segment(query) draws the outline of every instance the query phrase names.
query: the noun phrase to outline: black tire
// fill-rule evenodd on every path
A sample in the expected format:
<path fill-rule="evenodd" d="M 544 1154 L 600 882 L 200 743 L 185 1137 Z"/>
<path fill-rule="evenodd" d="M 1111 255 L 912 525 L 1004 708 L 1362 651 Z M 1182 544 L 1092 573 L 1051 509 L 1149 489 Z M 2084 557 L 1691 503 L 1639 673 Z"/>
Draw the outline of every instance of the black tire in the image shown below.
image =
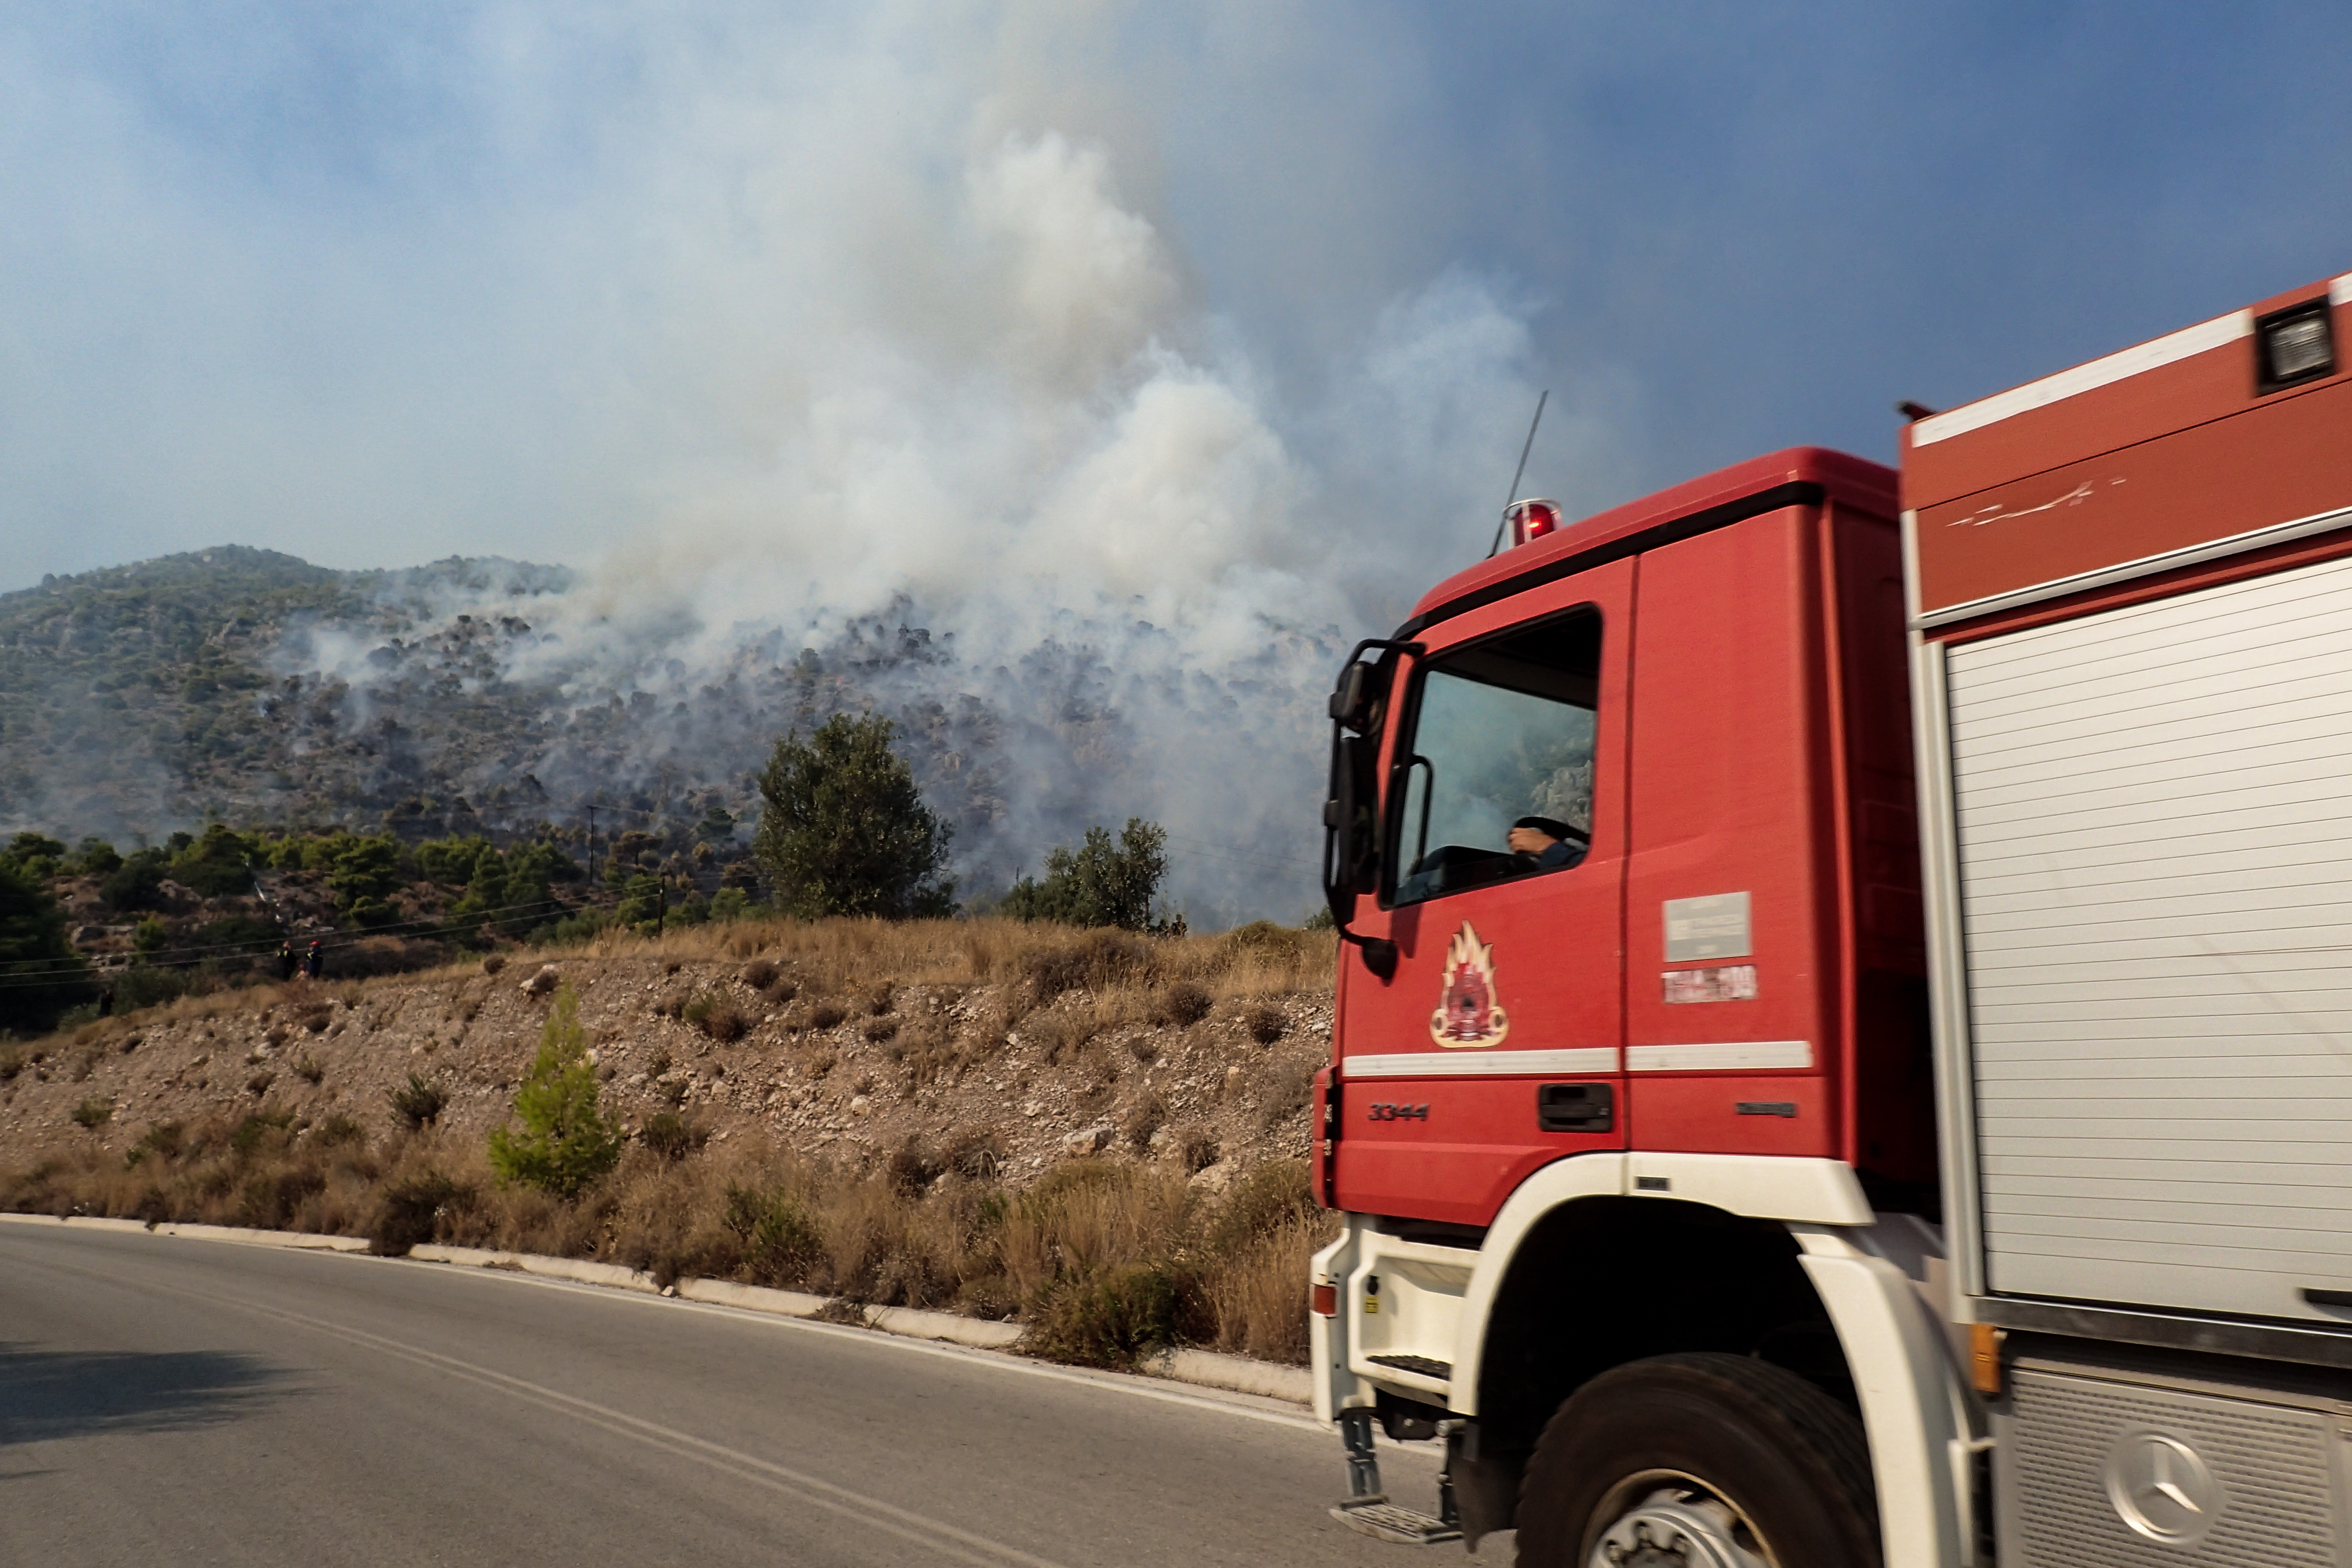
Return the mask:
<path fill-rule="evenodd" d="M 1647 1499 L 1695 1501 L 1732 1526 L 1725 1532 L 1772 1568 L 1879 1568 L 1881 1556 L 1874 1492 L 1864 1432 L 1851 1411 L 1812 1384 L 1771 1363 L 1719 1352 L 1665 1355 L 1620 1366 L 1590 1381 L 1549 1420 L 1524 1474 L 1517 1514 L 1517 1561 L 1522 1568 L 1587 1568 L 1606 1531 L 1624 1524 Z"/>

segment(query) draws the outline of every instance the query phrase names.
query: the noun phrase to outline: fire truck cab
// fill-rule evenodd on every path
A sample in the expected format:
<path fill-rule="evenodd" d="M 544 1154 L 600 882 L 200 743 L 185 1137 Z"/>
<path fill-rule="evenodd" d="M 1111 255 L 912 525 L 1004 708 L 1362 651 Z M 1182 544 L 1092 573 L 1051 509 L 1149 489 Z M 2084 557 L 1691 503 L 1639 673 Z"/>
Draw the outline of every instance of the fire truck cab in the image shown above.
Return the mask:
<path fill-rule="evenodd" d="M 1923 1564 L 2244 1562 L 2208 1548 L 2244 1536 L 2304 1542 L 2276 1561 L 2347 1562 L 2352 1391 L 2315 1368 L 2352 1368 L 2352 1166 L 2316 1122 L 2352 1103 L 2352 908 L 2337 891 L 2352 872 L 2352 392 L 2333 354 L 2348 294 L 2339 279 L 1908 426 L 1903 472 L 1821 448 L 1778 452 L 1565 527 L 1547 502 L 1515 506 L 1513 545 L 1433 589 L 1392 636 L 1359 646 L 1335 688 L 1325 883 L 1341 935 L 1333 1060 L 1319 1080 L 1314 1180 L 1343 1229 L 1313 1262 L 1315 1399 L 1346 1441 L 1351 1494 L 1334 1512 L 1366 1534 L 1425 1542 L 1516 1529 L 1523 1563 Z M 1379 1480 L 1374 1432 L 1447 1445 L 1436 1514 L 1391 1502 Z M 2281 1514 L 2245 1454 L 2326 1429 L 2326 1460 L 2295 1460 L 2320 1515 Z"/>

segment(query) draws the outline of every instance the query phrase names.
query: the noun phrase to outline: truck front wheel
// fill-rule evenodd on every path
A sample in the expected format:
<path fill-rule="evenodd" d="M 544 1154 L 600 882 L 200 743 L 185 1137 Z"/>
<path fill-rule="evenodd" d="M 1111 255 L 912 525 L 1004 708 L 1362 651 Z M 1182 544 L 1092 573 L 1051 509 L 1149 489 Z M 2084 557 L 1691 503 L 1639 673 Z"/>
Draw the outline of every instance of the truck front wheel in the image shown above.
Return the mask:
<path fill-rule="evenodd" d="M 1769 1363 L 1706 1352 L 1663 1356 L 1623 1364 L 1588 1382 L 1552 1416 L 1525 1472 L 1517 1514 L 1517 1560 L 1523 1568 L 1875 1568 L 1881 1559 L 1874 1498 L 1865 1437 L 1854 1415 L 1814 1385 Z"/>

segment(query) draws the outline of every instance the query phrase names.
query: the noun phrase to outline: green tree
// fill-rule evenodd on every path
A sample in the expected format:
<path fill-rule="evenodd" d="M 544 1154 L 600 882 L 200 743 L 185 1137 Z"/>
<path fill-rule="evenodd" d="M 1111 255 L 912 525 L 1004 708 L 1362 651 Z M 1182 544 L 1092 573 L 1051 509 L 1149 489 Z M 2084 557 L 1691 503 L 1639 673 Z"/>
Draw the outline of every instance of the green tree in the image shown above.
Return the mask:
<path fill-rule="evenodd" d="M 363 926 L 388 924 L 397 914 L 388 897 L 402 884 L 399 873 L 400 846 L 389 837 L 349 837 L 335 855 L 326 876 L 327 885 L 335 892 L 354 921 Z"/>
<path fill-rule="evenodd" d="M 175 858 L 172 873 L 181 882 L 206 899 L 249 893 L 253 884 L 247 862 L 254 847 L 250 841 L 221 824 L 210 825 L 204 835 Z"/>
<path fill-rule="evenodd" d="M 81 874 L 105 876 L 118 868 L 122 863 L 122 858 L 110 843 L 95 835 L 82 838 L 76 852 L 72 868 Z"/>
<path fill-rule="evenodd" d="M 661 883 L 651 875 L 638 874 L 631 877 L 622 888 L 622 897 L 614 918 L 623 925 L 651 927 L 661 913 L 663 899 Z"/>
<path fill-rule="evenodd" d="M 62 842 L 35 831 L 27 830 L 16 833 L 0 855 L 20 863 L 36 858 L 58 859 L 66 855 L 67 847 Z"/>
<path fill-rule="evenodd" d="M 614 1167 L 623 1151 L 624 1134 L 600 1110 L 598 1086 L 580 1020 L 578 994 L 568 983 L 556 991 L 539 1051 L 516 1094 L 512 1115 L 522 1124 L 519 1132 L 502 1127 L 491 1132 L 488 1155 L 499 1181 L 533 1185 L 567 1201 Z"/>
<path fill-rule="evenodd" d="M 1089 826 L 1079 847 L 1056 847 L 1048 857 L 1046 876 L 1041 880 L 1024 878 L 1015 882 L 997 906 L 997 912 L 1018 919 L 1055 921 L 1087 927 L 1114 927 L 1139 931 L 1152 929 L 1151 905 L 1167 868 L 1164 829 L 1155 823 L 1130 817 L 1115 842 L 1105 827 Z"/>
<path fill-rule="evenodd" d="M 953 882 L 943 877 L 953 829 L 923 805 L 909 765 L 891 750 L 896 728 L 888 720 L 869 713 L 860 718 L 835 714 L 803 742 L 795 731 L 780 740 L 758 783 L 765 805 L 754 836 L 753 852 L 775 886 L 777 901 L 785 912 L 806 919 L 842 914 L 895 919 L 948 915 L 953 910 Z"/>
<path fill-rule="evenodd" d="M 59 1013 L 88 995 L 89 972 L 68 941 L 66 914 L 46 884 L 8 857 L 0 857 L 0 1028 L 35 1034 L 53 1026 Z"/>
<path fill-rule="evenodd" d="M 104 878 L 100 887 L 100 898 L 118 913 L 153 906 L 159 895 L 169 855 L 163 850 L 151 848 L 137 850 Z"/>

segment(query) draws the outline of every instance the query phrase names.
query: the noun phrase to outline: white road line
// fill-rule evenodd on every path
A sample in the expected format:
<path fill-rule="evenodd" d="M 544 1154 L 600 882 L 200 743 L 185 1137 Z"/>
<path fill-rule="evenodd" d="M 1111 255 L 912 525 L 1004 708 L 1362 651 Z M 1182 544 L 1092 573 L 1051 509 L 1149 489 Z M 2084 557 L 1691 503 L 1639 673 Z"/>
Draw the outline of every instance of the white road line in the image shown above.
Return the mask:
<path fill-rule="evenodd" d="M 1323 1436 L 1336 1435 L 1336 1428 L 1307 1415 L 1263 1407 L 1254 1395 L 1236 1394 L 1227 1396 L 1185 1393 L 1156 1386 L 1141 1376 L 1059 1367 L 984 1349 L 917 1340 L 869 1330 L 675 1298 L 665 1298 L 509 1271 L 418 1263 L 415 1267 L 448 1271 L 455 1276 L 562 1290 L 662 1310 L 688 1310 L 773 1328 L 842 1337 L 878 1348 L 950 1359 L 972 1367 L 1064 1383 L 1260 1421 Z M 1398 1445 L 1404 1453 L 1428 1452 L 1426 1444 L 1418 1449 Z"/>
<path fill-rule="evenodd" d="M 582 1423 L 824 1509 L 947 1556 L 989 1568 L 1009 1562 L 1031 1568 L 1062 1568 L 1059 1564 L 981 1535 L 711 1441 L 472 1363 L 308 1315 L 184 1287 L 163 1287 L 173 1293 L 296 1325 L 413 1363 L 572 1417 Z"/>

